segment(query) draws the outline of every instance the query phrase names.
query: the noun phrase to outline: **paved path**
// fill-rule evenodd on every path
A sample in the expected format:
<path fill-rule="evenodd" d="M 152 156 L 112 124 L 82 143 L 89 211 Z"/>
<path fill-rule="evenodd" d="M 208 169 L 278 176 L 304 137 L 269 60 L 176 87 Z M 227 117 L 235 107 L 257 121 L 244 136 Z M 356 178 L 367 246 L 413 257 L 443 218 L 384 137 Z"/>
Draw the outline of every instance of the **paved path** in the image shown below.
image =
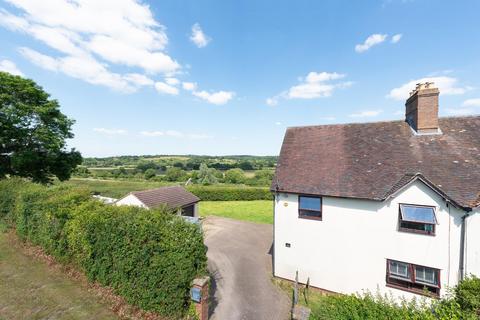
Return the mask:
<path fill-rule="evenodd" d="M 272 258 L 270 254 L 272 242 L 272 225 L 258 224 L 211 216 L 202 223 L 206 234 L 205 241 L 208 248 L 208 259 L 209 269 L 213 275 L 212 284 L 215 290 L 211 309 L 212 314 L 211 319 L 216 320 L 279 320 L 288 319 L 290 302 L 286 294 L 276 287 L 271 281 L 272 273 Z"/>

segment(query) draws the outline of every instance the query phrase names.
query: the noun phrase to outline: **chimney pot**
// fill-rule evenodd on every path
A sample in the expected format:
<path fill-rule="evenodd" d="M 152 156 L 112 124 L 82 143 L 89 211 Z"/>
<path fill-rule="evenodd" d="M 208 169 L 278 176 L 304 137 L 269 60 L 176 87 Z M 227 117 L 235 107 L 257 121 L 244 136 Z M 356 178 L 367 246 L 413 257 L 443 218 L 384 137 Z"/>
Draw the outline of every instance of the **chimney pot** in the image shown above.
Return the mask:
<path fill-rule="evenodd" d="M 420 134 L 434 134 L 439 133 L 438 117 L 439 99 L 439 91 L 433 82 L 426 82 L 422 83 L 418 83 L 413 91 L 410 92 L 410 96 L 407 100 L 405 105 L 406 107 L 406 121 L 411 127 L 415 131 Z"/>

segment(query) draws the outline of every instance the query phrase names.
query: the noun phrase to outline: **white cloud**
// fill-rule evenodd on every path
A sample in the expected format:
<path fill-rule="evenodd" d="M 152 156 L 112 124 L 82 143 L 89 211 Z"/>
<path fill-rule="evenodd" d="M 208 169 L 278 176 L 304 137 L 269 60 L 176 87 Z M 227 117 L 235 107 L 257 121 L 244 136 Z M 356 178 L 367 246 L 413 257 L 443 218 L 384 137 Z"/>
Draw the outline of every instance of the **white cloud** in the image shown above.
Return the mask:
<path fill-rule="evenodd" d="M 19 50 L 22 55 L 33 63 L 47 70 L 63 73 L 74 78 L 80 79 L 89 83 L 97 85 L 102 85 L 118 91 L 127 92 L 132 92 L 136 90 L 136 87 L 131 84 L 128 79 L 131 75 L 125 79 L 122 75 L 108 71 L 105 66 L 101 64 L 90 56 L 68 56 L 61 58 L 55 58 L 40 53 L 34 50 L 27 48 L 20 48 Z"/>
<path fill-rule="evenodd" d="M 444 76 L 440 76 L 438 77 L 427 77 L 410 81 L 398 87 L 391 90 L 387 97 L 392 98 L 398 100 L 406 100 L 409 96 L 409 92 L 415 89 L 417 83 L 429 82 L 433 82 L 439 88 L 441 95 L 460 95 L 471 89 L 470 87 L 459 86 L 456 78 Z"/>
<path fill-rule="evenodd" d="M 152 86 L 154 83 L 154 81 L 148 77 L 142 74 L 134 73 L 129 73 L 131 74 L 126 74 L 124 77 L 125 79 L 135 85 L 140 86 Z"/>
<path fill-rule="evenodd" d="M 277 97 L 273 97 L 271 98 L 267 98 L 266 100 L 266 104 L 270 106 L 274 106 L 278 105 L 278 99 Z"/>
<path fill-rule="evenodd" d="M 364 52 L 368 50 L 372 47 L 381 43 L 385 41 L 387 37 L 387 34 L 372 34 L 367 38 L 363 44 L 357 44 L 355 47 L 355 51 L 359 53 L 360 53 Z"/>
<path fill-rule="evenodd" d="M 382 110 L 365 110 L 367 111 L 363 111 L 356 113 L 350 114 L 349 117 L 356 118 L 377 117 L 381 112 L 382 114 Z"/>
<path fill-rule="evenodd" d="M 210 93 L 204 90 L 200 91 L 193 91 L 192 94 L 197 97 L 202 99 L 210 103 L 217 105 L 221 105 L 225 104 L 229 101 L 234 97 L 235 93 L 230 91 L 221 91 Z"/>
<path fill-rule="evenodd" d="M 322 72 L 310 72 L 304 79 L 300 78 L 300 84 L 293 86 L 289 89 L 273 97 L 266 99 L 266 103 L 270 106 L 274 106 L 278 104 L 280 99 L 312 99 L 332 96 L 335 89 L 344 88 L 351 86 L 352 82 L 344 81 L 346 82 L 333 82 L 334 80 L 338 80 L 344 78 L 345 74 Z"/>
<path fill-rule="evenodd" d="M 403 35 L 401 34 L 396 34 L 392 36 L 391 41 L 391 42 L 395 44 L 396 43 L 398 43 L 401 39 Z"/>
<path fill-rule="evenodd" d="M 198 23 L 197 23 L 192 26 L 192 32 L 190 38 L 190 39 L 198 48 L 202 48 L 208 45 L 208 44 L 211 40 L 203 31 Z"/>
<path fill-rule="evenodd" d="M 123 129 L 116 129 L 98 128 L 94 128 L 93 131 L 104 134 L 109 135 L 123 135 L 127 134 L 127 131 Z"/>
<path fill-rule="evenodd" d="M 275 125 L 279 126 L 283 124 L 280 122 L 275 122 Z"/>
<path fill-rule="evenodd" d="M 183 82 L 182 85 L 183 89 L 188 91 L 192 91 L 196 90 L 197 86 L 197 84 L 193 82 Z"/>
<path fill-rule="evenodd" d="M 207 134 L 187 133 L 183 133 L 178 131 L 172 130 L 168 130 L 166 131 L 142 131 L 141 130 L 140 135 L 148 137 L 166 137 L 183 138 L 195 140 L 199 140 L 212 138 L 212 136 Z"/>
<path fill-rule="evenodd" d="M 169 41 L 164 26 L 156 21 L 148 5 L 136 0 L 124 0 L 120 1 L 110 0 L 95 1 L 83 0 L 72 1 L 62 0 L 45 0 L 40 2 L 35 0 L 7 0 L 21 12 L 16 15 L 0 8 L 0 24 L 8 29 L 29 35 L 55 50 L 59 55 L 53 53 L 46 55 L 28 48 L 21 49 L 22 53 L 35 62 L 45 61 L 48 65 L 39 65 L 46 69 L 56 71 L 95 84 L 105 85 L 116 90 L 131 92 L 141 85 L 151 85 L 150 81 L 128 73 L 124 74 L 112 72 L 109 64 L 140 68 L 149 74 L 161 73 L 168 76 L 177 72 L 182 67 L 164 51 Z"/>
<path fill-rule="evenodd" d="M 475 98 L 473 99 L 468 99 L 463 102 L 463 106 L 470 107 L 480 107 L 480 98 Z"/>
<path fill-rule="evenodd" d="M 14 62 L 13 62 L 9 60 L 0 60 L 0 71 L 6 72 L 12 74 L 12 75 L 23 76 L 23 74 L 17 67 Z"/>
<path fill-rule="evenodd" d="M 176 78 L 168 77 L 170 78 L 165 78 L 165 83 L 169 84 L 167 85 L 175 86 L 179 84 L 181 82 Z"/>
<path fill-rule="evenodd" d="M 449 115 L 458 116 L 464 116 L 468 115 L 477 114 L 479 110 L 473 109 L 475 108 L 455 108 L 457 109 L 451 108 L 447 108 L 446 110 Z"/>
<path fill-rule="evenodd" d="M 172 95 L 178 95 L 179 93 L 179 92 L 178 88 L 175 87 L 163 82 L 156 82 L 155 85 L 155 89 L 160 93 L 162 93 Z"/>

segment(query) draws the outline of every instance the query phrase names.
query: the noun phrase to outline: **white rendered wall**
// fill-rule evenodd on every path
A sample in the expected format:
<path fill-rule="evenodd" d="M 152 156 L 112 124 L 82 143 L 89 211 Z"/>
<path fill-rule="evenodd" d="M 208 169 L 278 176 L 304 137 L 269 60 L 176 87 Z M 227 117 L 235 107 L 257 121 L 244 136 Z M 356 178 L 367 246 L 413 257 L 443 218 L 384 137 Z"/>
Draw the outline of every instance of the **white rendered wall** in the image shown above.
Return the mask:
<path fill-rule="evenodd" d="M 136 206 L 140 207 L 147 208 L 137 197 L 132 194 L 130 194 L 114 203 L 118 206 L 123 205 Z"/>
<path fill-rule="evenodd" d="M 441 269 L 441 295 L 446 294 L 446 286 L 453 286 L 458 282 L 461 216 L 465 213 L 453 207 L 448 208 L 444 200 L 420 181 L 416 181 L 386 202 L 327 197 L 323 197 L 323 221 L 298 218 L 298 195 L 279 193 L 275 200 L 274 271 L 277 277 L 293 280 L 298 269 L 300 282 L 306 283 L 308 277 L 312 286 L 340 293 L 361 293 L 364 289 L 373 292 L 390 293 L 395 297 L 411 298 L 420 296 L 402 290 L 386 287 L 386 260 L 391 259 Z M 398 215 L 400 203 L 427 205 L 435 206 L 438 223 L 435 236 L 398 232 Z M 290 243 L 291 247 L 287 248 L 284 243 Z"/>
<path fill-rule="evenodd" d="M 466 274 L 473 274 L 480 278 L 480 209 L 476 209 L 478 210 L 474 210 L 471 216 L 466 219 L 466 241 L 465 246 L 466 250 L 465 265 L 465 270 Z"/>

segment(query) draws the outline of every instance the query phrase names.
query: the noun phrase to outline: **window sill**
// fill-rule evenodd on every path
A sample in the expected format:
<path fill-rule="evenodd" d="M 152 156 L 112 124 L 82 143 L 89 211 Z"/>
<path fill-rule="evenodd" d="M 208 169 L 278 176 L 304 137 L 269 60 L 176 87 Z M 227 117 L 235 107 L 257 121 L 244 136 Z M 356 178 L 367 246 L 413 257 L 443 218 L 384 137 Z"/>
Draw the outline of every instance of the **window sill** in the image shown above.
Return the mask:
<path fill-rule="evenodd" d="M 299 215 L 298 218 L 303 219 L 309 220 L 313 220 L 322 221 L 322 217 L 318 217 L 306 216 Z"/>
<path fill-rule="evenodd" d="M 435 237 L 436 235 L 435 233 L 427 232 L 419 230 L 409 229 L 403 228 L 399 228 L 398 230 L 399 232 L 415 234 L 422 235 L 430 236 Z"/>
<path fill-rule="evenodd" d="M 440 298 L 440 294 L 438 292 L 438 294 L 430 292 L 426 292 L 423 290 L 419 290 L 408 288 L 401 286 L 393 284 L 387 283 L 386 286 L 387 287 L 404 291 L 415 294 L 421 295 L 426 297 L 438 299 Z"/>

